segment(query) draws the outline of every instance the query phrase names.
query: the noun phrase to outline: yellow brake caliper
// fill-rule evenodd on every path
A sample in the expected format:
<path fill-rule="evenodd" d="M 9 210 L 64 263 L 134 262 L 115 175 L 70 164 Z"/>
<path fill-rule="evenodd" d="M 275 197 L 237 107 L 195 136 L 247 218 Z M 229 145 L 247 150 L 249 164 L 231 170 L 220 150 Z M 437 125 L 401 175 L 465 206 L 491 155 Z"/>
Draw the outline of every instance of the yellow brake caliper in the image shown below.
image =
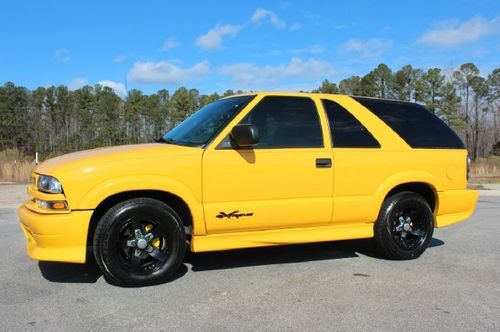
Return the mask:
<path fill-rule="evenodd" d="M 151 245 L 152 245 L 157 248 L 160 246 L 160 240 L 159 238 L 155 238 L 151 241 Z M 153 225 L 151 224 L 149 224 L 145 226 L 145 231 L 148 232 L 153 228 Z"/>

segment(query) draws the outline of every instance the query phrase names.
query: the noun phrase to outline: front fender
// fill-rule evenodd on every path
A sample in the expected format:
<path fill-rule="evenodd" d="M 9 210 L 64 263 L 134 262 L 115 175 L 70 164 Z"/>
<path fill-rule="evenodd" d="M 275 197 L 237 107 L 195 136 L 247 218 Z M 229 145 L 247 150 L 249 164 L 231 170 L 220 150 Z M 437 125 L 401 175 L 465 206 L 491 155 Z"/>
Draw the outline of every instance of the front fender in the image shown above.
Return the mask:
<path fill-rule="evenodd" d="M 143 190 L 154 190 L 166 192 L 175 195 L 184 200 L 191 212 L 193 220 L 193 230 L 198 235 L 204 235 L 206 232 L 203 215 L 203 209 L 200 200 L 196 198 L 195 193 L 182 183 L 172 178 L 162 176 L 146 175 L 141 176 L 137 175 L 135 176 L 127 176 L 111 178 L 95 186 L 82 196 L 82 198 L 78 204 L 78 209 L 83 210 L 93 210 L 102 202 L 107 198 L 116 194 L 130 191 Z"/>

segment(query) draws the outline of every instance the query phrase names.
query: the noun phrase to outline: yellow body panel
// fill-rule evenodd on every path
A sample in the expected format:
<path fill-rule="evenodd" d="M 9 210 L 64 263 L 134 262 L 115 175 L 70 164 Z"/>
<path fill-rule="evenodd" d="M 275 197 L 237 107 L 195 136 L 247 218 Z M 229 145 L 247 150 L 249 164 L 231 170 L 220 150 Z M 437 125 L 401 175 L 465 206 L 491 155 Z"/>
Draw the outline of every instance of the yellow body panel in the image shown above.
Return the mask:
<path fill-rule="evenodd" d="M 220 234 L 216 234 L 204 236 L 194 237 L 192 242 L 191 251 L 196 252 L 214 251 L 243 248 L 284 245 L 352 239 L 360 239 L 373 237 L 373 224 L 352 224 L 350 225 L 294 228 L 248 232 L 243 232 Z"/>
<path fill-rule="evenodd" d="M 400 184 L 415 182 L 427 184 L 434 192 L 437 204 L 434 213 L 436 227 L 443 227 L 468 218 L 473 212 L 477 198 L 477 191 L 466 190 L 466 150 L 454 149 L 412 149 L 390 127 L 349 96 L 290 93 L 255 93 L 256 97 L 204 148 L 159 144 L 132 145 L 98 149 L 73 153 L 49 160 L 38 167 L 34 173 L 53 176 L 61 182 L 65 193 L 56 195 L 39 192 L 33 185 L 28 188 L 29 196 L 44 200 L 67 200 L 69 211 L 49 212 L 37 206 L 32 198 L 19 209 L 21 225 L 27 239 L 28 255 L 39 260 L 84 262 L 90 221 L 95 209 L 106 199 L 117 194 L 141 190 L 166 192 L 178 197 L 186 203 L 193 220 L 191 247 L 192 251 L 204 251 L 373 237 L 373 224 L 387 193 Z M 232 128 L 241 121 L 262 98 L 269 95 L 304 96 L 312 98 L 317 106 L 322 127 L 324 144 L 323 148 L 277 149 L 218 149 L 219 144 L 228 136 Z M 382 146 L 377 149 L 332 148 L 327 119 L 321 103 L 321 98 L 334 100 L 350 111 L 373 135 Z M 333 168 L 315 168 L 316 158 L 332 158 Z M 234 212 L 252 215 L 229 219 L 220 214 Z"/>
<path fill-rule="evenodd" d="M 41 260 L 84 263 L 86 259 L 87 235 L 89 223 L 93 211 L 76 211 L 66 214 L 40 214 L 32 211 L 24 206 L 21 206 L 18 211 L 21 223 L 21 227 L 27 239 L 27 247 L 28 255 L 34 259 Z"/>

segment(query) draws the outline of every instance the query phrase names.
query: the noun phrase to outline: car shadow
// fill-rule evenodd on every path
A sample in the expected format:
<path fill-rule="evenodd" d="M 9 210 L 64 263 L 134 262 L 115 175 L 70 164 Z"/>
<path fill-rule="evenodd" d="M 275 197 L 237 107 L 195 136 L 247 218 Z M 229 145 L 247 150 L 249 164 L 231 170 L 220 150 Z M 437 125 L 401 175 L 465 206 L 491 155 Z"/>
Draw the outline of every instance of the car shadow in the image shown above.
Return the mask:
<path fill-rule="evenodd" d="M 51 262 L 39 261 L 38 265 L 42 275 L 48 281 L 56 283 L 95 283 L 103 275 L 92 255 L 88 255 L 87 262 L 83 264 L 71 263 Z M 174 281 L 187 273 L 188 269 L 186 265 L 184 263 L 174 275 L 167 280 L 162 281 L 161 283 Z M 116 284 L 113 280 L 105 280 L 112 285 L 123 287 L 136 287 L 134 286 L 125 286 Z"/>
<path fill-rule="evenodd" d="M 256 266 L 282 264 L 298 263 L 314 261 L 354 258 L 364 255 L 378 259 L 386 259 L 376 251 L 370 238 L 361 240 L 352 240 L 281 246 L 256 248 L 200 253 L 187 252 L 184 263 L 174 276 L 164 282 L 170 282 L 180 278 L 188 272 L 187 264 L 191 265 L 191 271 L 196 272 Z M 38 265 L 43 277 L 50 282 L 63 283 L 94 283 L 103 275 L 93 258 L 90 254 L 85 264 L 78 264 L 40 261 Z M 433 237 L 428 248 L 438 247 L 444 245 L 444 241 Z M 111 284 L 116 285 L 113 281 L 107 280 Z"/>
<path fill-rule="evenodd" d="M 352 240 L 328 242 L 282 246 L 242 249 L 216 252 L 196 253 L 188 252 L 185 259 L 185 263 L 192 265 L 191 270 L 195 272 L 265 265 L 297 263 L 313 261 L 342 259 L 359 257 L 361 255 L 372 257 L 378 259 L 387 260 L 375 249 L 372 239 L 364 239 L 360 240 Z M 429 248 L 440 246 L 444 244 L 443 240 L 433 238 L 429 244 Z"/>
<path fill-rule="evenodd" d="M 49 281 L 59 283 L 95 283 L 102 275 L 102 274 L 94 259 L 87 259 L 86 264 L 69 263 L 53 262 L 39 261 L 38 266 L 44 278 Z"/>

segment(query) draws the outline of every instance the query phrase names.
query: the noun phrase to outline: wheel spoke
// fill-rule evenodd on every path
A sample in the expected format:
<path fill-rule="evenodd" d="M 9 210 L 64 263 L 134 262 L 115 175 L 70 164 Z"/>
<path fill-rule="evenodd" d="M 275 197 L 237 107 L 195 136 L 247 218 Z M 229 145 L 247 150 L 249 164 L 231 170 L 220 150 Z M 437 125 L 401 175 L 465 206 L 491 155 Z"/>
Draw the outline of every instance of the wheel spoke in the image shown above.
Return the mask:
<path fill-rule="evenodd" d="M 127 239 L 122 239 L 120 242 L 122 248 L 126 249 L 136 247 L 136 241 L 135 239 L 125 238 Z"/>
<path fill-rule="evenodd" d="M 150 256 L 157 260 L 163 262 L 167 259 L 167 255 L 159 250 L 158 248 L 151 246 L 149 246 L 146 250 Z"/>
<path fill-rule="evenodd" d="M 140 260 L 141 250 L 137 249 L 134 249 L 131 256 L 131 264 L 133 268 L 136 268 L 140 266 Z"/>
<path fill-rule="evenodd" d="M 145 233 L 145 238 L 149 241 L 150 241 L 160 236 L 161 235 L 160 233 L 161 231 L 159 227 L 157 226 L 154 227 L 154 228 L 150 230 L 146 235 Z"/>
<path fill-rule="evenodd" d="M 425 236 L 425 232 L 424 230 L 414 229 L 409 232 L 409 233 L 413 235 L 414 236 L 419 237 L 423 237 Z"/>

